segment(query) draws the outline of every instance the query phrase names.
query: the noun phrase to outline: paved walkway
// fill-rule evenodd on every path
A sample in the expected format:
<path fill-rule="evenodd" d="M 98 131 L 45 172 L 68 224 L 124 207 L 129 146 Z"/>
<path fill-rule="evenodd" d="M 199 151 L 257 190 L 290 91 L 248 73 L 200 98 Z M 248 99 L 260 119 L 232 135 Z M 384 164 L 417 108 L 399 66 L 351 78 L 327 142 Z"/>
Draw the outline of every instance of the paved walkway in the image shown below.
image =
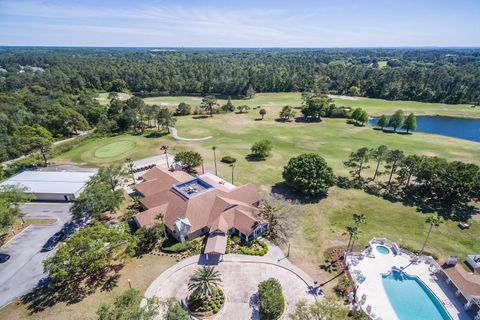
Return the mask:
<path fill-rule="evenodd" d="M 53 146 L 61 145 L 62 144 L 79 138 L 87 135 L 93 132 L 94 130 L 93 128 L 92 130 L 84 131 L 79 132 L 78 135 L 65 139 L 53 142 Z M 16 161 L 18 161 L 30 156 L 40 153 L 37 151 L 35 151 L 28 154 L 20 156 L 20 157 L 6 161 L 0 164 L 4 167 L 6 167 L 12 163 Z"/>
<path fill-rule="evenodd" d="M 171 297 L 175 297 L 183 302 L 189 294 L 187 286 L 189 278 L 198 267 L 204 265 L 215 265 L 222 278 L 222 287 L 226 296 L 225 305 L 221 312 L 211 319 L 259 319 L 257 305 L 250 302 L 255 299 L 259 282 L 272 277 L 278 279 L 282 286 L 286 302 L 286 310 L 283 318 L 287 319 L 288 313 L 292 312 L 297 302 L 303 299 L 313 303 L 317 298 L 314 282 L 311 277 L 295 266 L 286 258 L 278 247 L 271 245 L 269 249 L 269 253 L 263 257 L 234 254 L 224 255 L 220 261 L 208 261 L 204 255 L 193 256 L 183 260 L 165 271 L 151 284 L 145 293 L 145 297 L 157 296 L 161 300 L 165 300 Z"/>
<path fill-rule="evenodd" d="M 204 141 L 208 140 L 212 138 L 212 136 L 208 136 L 203 138 L 183 138 L 178 136 L 178 132 L 176 128 L 172 127 L 169 128 L 174 139 L 179 141 L 194 142 Z"/>

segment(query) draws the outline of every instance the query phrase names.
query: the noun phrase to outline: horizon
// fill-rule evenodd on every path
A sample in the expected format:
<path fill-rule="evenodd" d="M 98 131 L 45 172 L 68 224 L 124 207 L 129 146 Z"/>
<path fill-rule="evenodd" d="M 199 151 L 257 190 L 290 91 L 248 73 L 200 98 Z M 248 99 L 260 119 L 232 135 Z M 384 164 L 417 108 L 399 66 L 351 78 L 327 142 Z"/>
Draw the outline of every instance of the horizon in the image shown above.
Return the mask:
<path fill-rule="evenodd" d="M 87 0 L 80 3 L 70 0 L 31 0 L 21 1 L 5 0 L 0 2 L 0 47 L 47 47 L 158 48 L 310 48 L 473 48 L 480 47 L 480 18 L 480 2 L 473 0 L 460 0 L 456 2 L 427 0 L 423 1 L 406 0 L 400 3 L 385 3 L 379 0 L 367 0 L 362 3 L 346 0 L 336 2 L 305 0 L 294 2 L 269 0 L 259 1 L 247 0 L 241 3 L 225 3 L 219 0 L 202 1 L 188 0 L 176 3 L 154 0 L 143 0 L 131 3 L 125 0 L 114 1 L 110 0 L 100 1 Z"/>

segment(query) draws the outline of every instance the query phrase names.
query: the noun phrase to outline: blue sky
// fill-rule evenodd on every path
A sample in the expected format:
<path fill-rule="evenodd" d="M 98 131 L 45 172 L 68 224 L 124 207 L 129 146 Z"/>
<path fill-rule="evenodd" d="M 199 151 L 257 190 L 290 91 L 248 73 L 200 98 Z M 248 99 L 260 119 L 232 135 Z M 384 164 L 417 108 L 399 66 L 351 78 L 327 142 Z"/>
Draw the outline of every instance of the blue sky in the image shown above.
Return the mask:
<path fill-rule="evenodd" d="M 480 46 L 480 0 L 336 0 L 325 1 L 301 0 L 293 1 L 271 0 L 214 1 L 172 0 L 165 1 L 121 0 L 112 1 L 90 0 L 0 0 L 0 45 L 113 46 L 194 47 L 348 47 L 411 46 Z"/>

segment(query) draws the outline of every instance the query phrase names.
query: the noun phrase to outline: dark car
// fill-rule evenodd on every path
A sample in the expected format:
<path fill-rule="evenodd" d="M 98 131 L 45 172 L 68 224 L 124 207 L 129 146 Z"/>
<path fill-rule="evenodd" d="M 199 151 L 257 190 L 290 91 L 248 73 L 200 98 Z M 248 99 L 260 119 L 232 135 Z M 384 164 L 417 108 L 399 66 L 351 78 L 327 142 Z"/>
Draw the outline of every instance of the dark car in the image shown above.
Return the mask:
<path fill-rule="evenodd" d="M 60 231 L 56 233 L 45 243 L 46 244 L 42 247 L 41 252 L 47 252 L 53 250 L 58 243 L 60 241 L 64 238 L 65 234 L 61 231 Z"/>
<path fill-rule="evenodd" d="M 0 263 L 4 263 L 10 259 L 10 255 L 2 253 L 0 253 Z"/>

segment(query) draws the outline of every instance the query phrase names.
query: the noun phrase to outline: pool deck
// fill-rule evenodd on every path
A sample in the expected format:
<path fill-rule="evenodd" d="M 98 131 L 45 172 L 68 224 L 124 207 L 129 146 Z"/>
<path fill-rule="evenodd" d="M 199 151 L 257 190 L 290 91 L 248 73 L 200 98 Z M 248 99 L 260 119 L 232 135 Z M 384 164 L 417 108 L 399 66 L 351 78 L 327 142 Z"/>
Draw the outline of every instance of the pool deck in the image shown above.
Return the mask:
<path fill-rule="evenodd" d="M 376 319 L 393 320 L 398 319 L 386 293 L 383 284 L 381 275 L 389 273 L 393 266 L 400 267 L 406 267 L 405 272 L 412 276 L 417 276 L 420 280 L 424 282 L 443 304 L 450 315 L 455 320 L 472 319 L 464 310 L 462 305 L 448 287 L 446 283 L 441 277 L 437 275 L 437 279 L 432 279 L 428 264 L 421 262 L 417 264 L 411 264 L 409 255 L 402 253 L 395 255 L 391 251 L 387 254 L 382 254 L 377 252 L 376 248 L 372 248 L 371 253 L 372 257 L 365 256 L 362 260 L 358 260 L 358 264 L 352 263 L 351 255 L 347 260 L 349 264 L 349 270 L 353 277 L 356 272 L 360 272 L 364 277 L 363 281 L 354 280 L 358 286 L 356 294 L 358 302 L 362 296 L 366 295 L 366 301 L 361 306 L 364 311 L 366 311 L 367 306 L 371 306 L 371 318 Z"/>

